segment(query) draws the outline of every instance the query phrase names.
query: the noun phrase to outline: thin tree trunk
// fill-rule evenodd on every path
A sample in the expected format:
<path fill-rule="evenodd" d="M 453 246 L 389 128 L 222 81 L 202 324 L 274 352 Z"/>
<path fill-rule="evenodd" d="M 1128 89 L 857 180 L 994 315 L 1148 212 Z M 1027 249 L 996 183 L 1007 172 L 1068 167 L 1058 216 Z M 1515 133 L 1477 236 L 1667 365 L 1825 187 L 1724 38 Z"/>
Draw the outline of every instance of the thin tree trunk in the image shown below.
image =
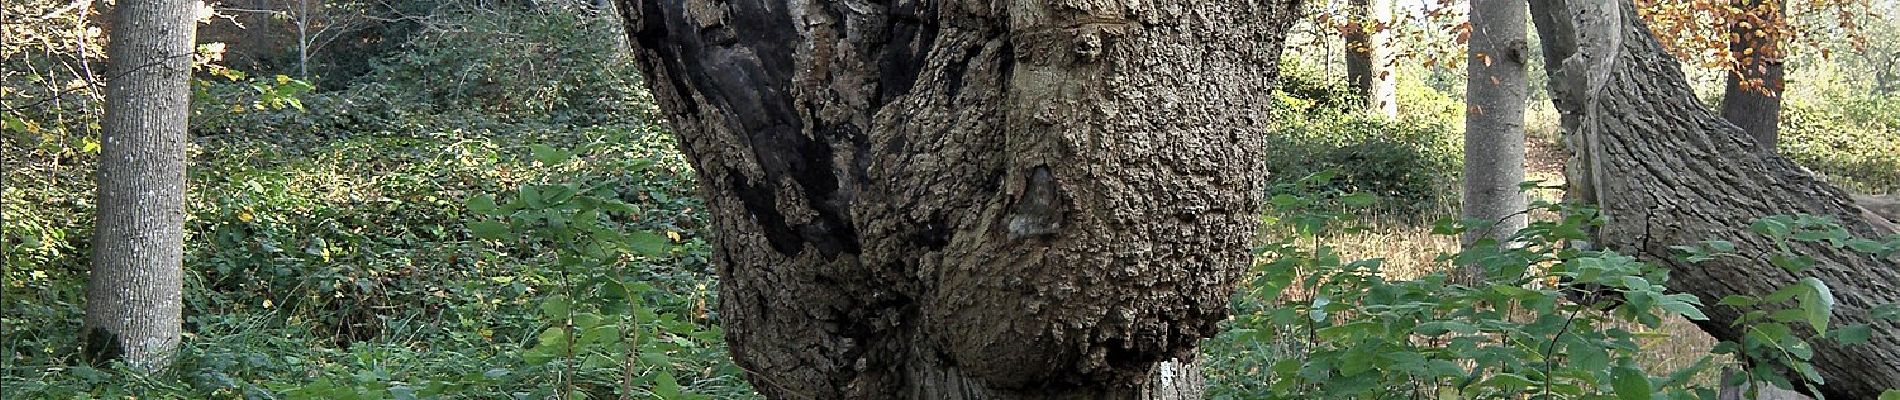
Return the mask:
<path fill-rule="evenodd" d="M 93 243 L 93 262 L 87 287 L 85 326 L 86 353 L 97 361 L 122 360 L 137 370 L 156 371 L 166 368 L 180 338 L 185 174 L 190 65 L 195 30 L 193 2 L 154 0 L 121 0 L 112 11 L 113 31 L 107 48 L 110 60 L 98 177 L 98 220 Z"/>
<path fill-rule="evenodd" d="M 1753 138 L 1698 103 L 1674 59 L 1663 50 L 1627 1 L 1533 0 L 1532 14 L 1543 43 L 1555 103 L 1562 116 L 1566 139 L 1575 153 L 1566 175 L 1571 199 L 1599 206 L 1608 222 L 1594 235 L 1604 247 L 1671 267 L 1672 287 L 1701 297 L 1710 320 L 1698 322 L 1701 328 L 1720 340 L 1739 341 L 1745 328 L 1731 325 L 1740 315 L 1734 308 L 1712 305 L 1727 295 L 1765 295 L 1800 278 L 1768 262 L 1777 245 L 1747 229 L 1753 220 L 1769 215 L 1806 214 L 1835 218 L 1850 233 L 1864 237 L 1882 237 L 1896 232 L 1895 225 L 1854 204 L 1845 192 L 1819 181 L 1784 157 L 1757 150 Z M 1796 245 L 1793 250 L 1816 259 L 1818 265 L 1802 274 L 1825 281 L 1836 299 L 1834 326 L 1867 323 L 1876 334 L 1867 344 L 1848 347 L 1816 339 L 1812 363 L 1827 381 L 1819 390 L 1831 399 L 1871 399 L 1900 384 L 1900 323 L 1871 318 L 1872 307 L 1900 302 L 1900 256 L 1881 259 L 1841 249 L 1815 245 Z M 1731 240 L 1747 258 L 1726 258 L 1717 262 L 1692 264 L 1679 261 L 1672 247 L 1712 239 Z"/>
<path fill-rule="evenodd" d="M 1471 246 L 1481 238 L 1490 237 L 1503 244 L 1517 231 L 1525 227 L 1527 202 L 1525 195 L 1518 185 L 1525 180 L 1525 156 L 1524 109 L 1527 95 L 1526 60 L 1528 56 L 1526 37 L 1527 8 L 1525 2 L 1508 0 L 1474 0 L 1471 4 L 1471 31 L 1468 54 L 1467 109 L 1465 121 L 1462 217 L 1496 223 L 1494 227 L 1467 232 L 1462 239 L 1464 246 Z M 1464 278 L 1479 278 L 1480 271 L 1468 270 L 1461 273 Z"/>
<path fill-rule="evenodd" d="M 663 0 L 620 3 L 645 78 L 699 175 L 714 223 L 721 317 L 734 358 L 766 397 L 798 399 L 1190 399 L 1200 397 L 1193 347 L 1224 318 L 1230 290 L 1247 266 L 1264 172 L 1261 154 L 1280 48 L 1296 12 L 1292 0 L 1106 3 L 1066 0 L 1003 2 L 845 2 Z"/>
<path fill-rule="evenodd" d="M 1730 28 L 1730 32 L 1735 38 L 1731 43 L 1731 52 L 1738 60 L 1738 71 L 1728 77 L 1721 108 L 1723 118 L 1743 129 L 1765 150 L 1774 151 L 1777 141 L 1781 95 L 1785 90 L 1783 57 L 1780 36 L 1774 30 L 1785 29 L 1784 15 L 1786 0 L 1737 0 L 1738 5 L 1760 17 L 1747 25 L 1737 24 Z M 1763 8 L 1764 1 L 1772 1 L 1773 8 Z"/>
<path fill-rule="evenodd" d="M 1348 4 L 1350 19 L 1353 23 L 1345 33 L 1347 74 L 1356 94 L 1363 100 L 1370 111 L 1391 118 L 1397 116 L 1396 77 L 1393 73 L 1393 53 L 1390 29 L 1384 26 L 1392 17 L 1390 0 L 1350 0 Z"/>

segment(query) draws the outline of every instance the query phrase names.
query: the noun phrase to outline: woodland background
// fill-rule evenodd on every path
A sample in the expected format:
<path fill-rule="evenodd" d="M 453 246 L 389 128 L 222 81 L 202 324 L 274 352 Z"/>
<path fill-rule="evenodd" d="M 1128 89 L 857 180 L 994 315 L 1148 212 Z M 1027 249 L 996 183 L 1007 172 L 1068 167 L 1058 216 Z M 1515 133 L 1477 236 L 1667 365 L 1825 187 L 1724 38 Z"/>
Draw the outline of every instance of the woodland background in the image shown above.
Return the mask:
<path fill-rule="evenodd" d="M 166 374 L 144 375 L 82 362 L 78 353 L 102 100 L 97 71 L 105 36 L 98 9 L 57 0 L 5 2 L 0 57 L 0 150 L 5 267 L 0 280 L 0 389 L 9 398 L 267 398 L 324 399 L 497 398 L 747 398 L 755 396 L 726 354 L 717 318 L 705 218 L 694 180 L 630 60 L 620 22 L 609 5 L 577 2 L 486 0 L 239 0 L 217 3 L 200 28 L 199 72 L 193 83 L 184 347 Z M 1338 329 L 1366 310 L 1330 308 L 1315 293 L 1375 286 L 1440 271 L 1460 244 L 1447 219 L 1457 217 L 1465 79 L 1459 4 L 1397 4 L 1404 17 L 1394 24 L 1396 116 L 1367 112 L 1346 82 L 1337 2 L 1315 1 L 1290 46 L 1274 108 L 1280 128 L 1267 147 L 1274 205 L 1261 216 L 1269 235 L 1293 239 L 1261 244 L 1261 272 L 1236 297 L 1228 331 L 1203 343 L 1211 398 L 1290 398 L 1365 389 L 1435 393 L 1439 389 L 1306 371 L 1311 359 L 1402 369 L 1403 359 L 1367 360 L 1313 338 L 1324 333 L 1341 342 L 1372 333 Z M 1790 55 L 1779 151 L 1845 189 L 1870 195 L 1900 190 L 1900 40 L 1900 2 L 1881 0 L 1791 14 L 1795 22 L 1816 28 Z M 1616 350 L 1658 384 L 1712 386 L 1728 357 L 1708 357 L 1714 342 L 1679 317 L 1649 321 L 1604 315 L 1595 329 L 1622 330 L 1634 347 Z M 1542 79 L 1531 79 L 1529 177 L 1560 183 L 1563 151 Z M 566 224 L 609 225 L 632 250 L 590 263 L 574 237 L 606 234 Z M 1727 70 L 1690 54 L 1685 66 L 1706 103 L 1718 103 Z M 1383 279 L 1288 285 L 1311 272 L 1358 268 L 1376 257 Z M 616 216 L 597 220 L 554 205 L 571 198 L 625 205 Z M 497 222 L 530 216 L 550 223 L 530 230 L 499 228 Z M 1421 355 L 1483 358 L 1483 346 Z M 524 203 L 533 216 L 492 212 L 510 201 Z M 1348 315 L 1334 325 L 1318 324 L 1317 309 Z M 1516 382 L 1497 374 L 1484 380 L 1506 394 Z M 1547 219 L 1571 214 L 1553 207 L 1536 214 Z M 1477 374 L 1454 363 L 1444 375 Z M 1696 46 L 1691 32 L 1678 48 Z"/>

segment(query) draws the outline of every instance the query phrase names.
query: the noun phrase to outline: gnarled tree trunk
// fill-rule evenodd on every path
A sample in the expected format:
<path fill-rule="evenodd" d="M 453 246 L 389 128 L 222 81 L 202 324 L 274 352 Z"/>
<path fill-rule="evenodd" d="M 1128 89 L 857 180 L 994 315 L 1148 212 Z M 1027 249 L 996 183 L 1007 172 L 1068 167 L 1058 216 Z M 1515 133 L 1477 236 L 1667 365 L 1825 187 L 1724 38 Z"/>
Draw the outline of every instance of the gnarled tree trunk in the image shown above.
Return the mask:
<path fill-rule="evenodd" d="M 1086 0 L 827 2 L 763 0 L 657 0 L 621 3 L 644 76 L 700 176 L 714 223 L 722 319 L 733 355 L 759 391 L 775 399 L 1198 399 L 1201 385 L 1192 359 L 1195 340 L 1213 334 L 1234 283 L 1247 264 L 1264 170 L 1260 155 L 1279 49 L 1294 15 L 1293 0 L 1112 2 Z"/>
<path fill-rule="evenodd" d="M 1768 215 L 1807 214 L 1836 218 L 1850 232 L 1867 238 L 1894 234 L 1895 225 L 1856 206 L 1846 193 L 1819 181 L 1790 161 L 1771 152 L 1755 151 L 1754 139 L 1697 102 L 1673 58 L 1663 50 L 1627 1 L 1573 0 L 1533 0 L 1532 13 L 1544 47 L 1553 94 L 1574 159 L 1566 174 L 1572 199 L 1599 205 L 1608 221 L 1596 235 L 1602 246 L 1667 265 L 1672 269 L 1672 285 L 1711 304 L 1728 295 L 1763 295 L 1795 282 L 1799 277 L 1767 262 L 1776 245 L 1747 230 L 1753 220 Z M 1829 398 L 1871 399 L 1900 383 L 1900 323 L 1870 318 L 1870 308 L 1900 301 L 1900 262 L 1828 247 L 1801 245 L 1793 250 L 1816 258 L 1818 266 L 1802 274 L 1825 281 L 1836 298 L 1835 325 L 1868 323 L 1876 333 L 1869 343 L 1848 347 L 1817 339 L 1812 362 L 1827 383 L 1819 390 Z M 1670 247 L 1711 239 L 1731 240 L 1747 258 L 1699 264 L 1682 263 Z M 1744 330 L 1731 324 L 1740 314 L 1730 307 L 1711 307 L 1700 327 L 1720 340 L 1739 341 Z"/>

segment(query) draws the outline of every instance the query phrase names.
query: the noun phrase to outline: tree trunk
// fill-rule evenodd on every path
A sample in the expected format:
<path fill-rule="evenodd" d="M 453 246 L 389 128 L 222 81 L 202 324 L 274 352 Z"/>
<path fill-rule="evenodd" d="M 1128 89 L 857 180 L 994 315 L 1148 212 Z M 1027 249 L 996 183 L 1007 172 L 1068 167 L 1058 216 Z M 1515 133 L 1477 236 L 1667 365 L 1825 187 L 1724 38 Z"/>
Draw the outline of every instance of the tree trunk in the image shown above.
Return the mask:
<path fill-rule="evenodd" d="M 1674 59 L 1661 48 L 1628 1 L 1533 0 L 1532 13 L 1544 47 L 1556 107 L 1561 113 L 1567 142 L 1576 153 L 1566 174 L 1572 199 L 1599 206 L 1608 222 L 1594 235 L 1602 246 L 1671 267 L 1672 285 L 1711 304 L 1728 295 L 1763 295 L 1795 282 L 1800 277 L 1768 263 L 1776 245 L 1747 229 L 1755 218 L 1784 214 L 1809 214 L 1836 218 L 1848 232 L 1864 237 L 1881 237 L 1896 232 L 1894 225 L 1855 205 L 1844 192 L 1822 182 L 1776 153 L 1757 151 L 1753 138 L 1698 103 Z M 1871 307 L 1900 302 L 1900 255 L 1883 259 L 1825 246 L 1797 245 L 1793 250 L 1815 258 L 1819 265 L 1803 274 L 1825 281 L 1836 298 L 1834 326 L 1868 323 L 1876 334 L 1867 344 L 1848 347 L 1816 339 L 1812 363 L 1827 382 L 1819 390 L 1829 398 L 1870 399 L 1900 384 L 1900 324 L 1870 317 Z M 1711 239 L 1732 240 L 1747 258 L 1733 257 L 1710 263 L 1691 264 L 1679 261 L 1671 247 Z M 1700 327 L 1720 340 L 1739 341 L 1744 329 L 1730 325 L 1740 314 L 1733 307 L 1709 306 Z"/>
<path fill-rule="evenodd" d="M 1396 86 L 1393 65 L 1390 30 L 1386 25 L 1391 16 L 1391 0 L 1350 0 L 1348 5 L 1350 17 L 1348 28 L 1345 33 L 1347 74 L 1355 93 L 1363 100 L 1370 111 L 1391 118 L 1397 116 Z"/>
<path fill-rule="evenodd" d="M 107 48 L 110 61 L 98 176 L 97 226 L 93 240 L 93 261 L 87 286 L 84 336 L 87 356 L 97 361 L 122 360 L 137 370 L 163 371 L 180 339 L 183 236 L 187 126 L 190 76 L 195 24 L 193 2 L 154 0 L 120 0 L 111 13 L 113 31 Z"/>
<path fill-rule="evenodd" d="M 1771 385 L 1758 385 L 1752 382 L 1744 382 L 1738 385 L 1726 385 L 1721 387 L 1715 400 L 1811 400 L 1811 398 L 1796 392 L 1778 388 Z M 1727 382 L 1733 376 L 1742 372 L 1725 368 L 1718 382 Z M 1750 389 L 1754 390 L 1753 396 L 1750 396 Z"/>
<path fill-rule="evenodd" d="M 1186 399 L 1199 397 L 1193 347 L 1224 318 L 1231 288 L 1248 265 L 1264 174 L 1261 154 L 1280 47 L 1295 15 L 1294 0 L 1117 2 L 1066 0 L 998 2 L 855 2 L 660 0 L 620 3 L 645 79 L 698 173 L 714 222 L 721 317 L 733 356 L 761 393 L 776 399 Z"/>
<path fill-rule="evenodd" d="M 1736 4 L 1759 18 L 1752 19 L 1747 27 L 1737 23 L 1729 28 L 1734 37 L 1731 43 L 1731 52 L 1737 60 L 1737 70 L 1728 77 L 1721 108 L 1723 118 L 1741 128 L 1766 150 L 1773 152 L 1777 143 L 1780 105 L 1785 86 L 1780 34 L 1775 30 L 1786 29 L 1784 18 L 1786 0 L 1774 0 L 1775 9 L 1763 8 L 1763 0 L 1738 0 Z"/>
<path fill-rule="evenodd" d="M 1466 232 L 1461 241 L 1469 247 L 1481 238 L 1490 237 L 1502 243 L 1527 224 L 1525 195 L 1518 185 L 1526 179 L 1524 166 L 1526 154 L 1524 124 L 1524 109 L 1527 95 L 1526 60 L 1528 56 L 1526 37 L 1526 2 L 1507 0 L 1473 0 L 1471 7 L 1471 31 L 1468 54 L 1467 111 L 1465 121 L 1462 218 L 1496 222 L 1493 228 Z M 1478 278 L 1477 272 L 1468 270 L 1461 273 L 1467 278 Z"/>

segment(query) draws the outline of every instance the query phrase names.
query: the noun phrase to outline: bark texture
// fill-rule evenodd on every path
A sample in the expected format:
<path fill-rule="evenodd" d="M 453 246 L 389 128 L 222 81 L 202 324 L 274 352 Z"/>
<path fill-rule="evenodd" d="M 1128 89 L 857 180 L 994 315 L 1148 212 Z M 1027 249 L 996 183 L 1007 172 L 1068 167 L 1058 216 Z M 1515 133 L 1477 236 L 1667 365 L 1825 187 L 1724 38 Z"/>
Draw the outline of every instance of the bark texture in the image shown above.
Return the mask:
<path fill-rule="evenodd" d="M 713 217 L 723 322 L 734 358 L 762 393 L 776 399 L 1183 399 L 1199 397 L 1199 375 L 1192 358 L 1196 340 L 1214 333 L 1232 287 L 1247 265 L 1264 171 L 1260 155 L 1280 46 L 1294 16 L 1294 0 L 1120 2 L 1089 0 L 945 1 L 658 0 L 620 3 L 645 78 L 697 171 Z"/>
<path fill-rule="evenodd" d="M 1391 118 L 1397 116 L 1396 77 L 1392 72 L 1394 51 L 1391 47 L 1391 33 L 1387 26 L 1392 17 L 1391 0 L 1349 0 L 1350 24 L 1345 32 L 1347 76 L 1357 95 L 1366 102 L 1369 111 Z"/>
<path fill-rule="evenodd" d="M 1737 55 L 1738 71 L 1728 77 L 1721 106 L 1721 116 L 1750 135 L 1765 150 L 1774 151 L 1777 141 L 1781 94 L 1785 88 L 1783 59 L 1779 36 L 1772 29 L 1785 29 L 1785 0 L 1737 0 L 1735 4 L 1745 10 L 1755 10 L 1749 25 L 1736 24 L 1730 27 L 1730 33 L 1735 37 L 1731 43 L 1731 53 Z"/>
<path fill-rule="evenodd" d="M 1665 53 L 1628 1 L 1533 0 L 1532 14 L 1544 46 L 1556 106 L 1562 115 L 1565 136 L 1575 156 L 1566 174 L 1572 199 L 1598 205 L 1609 220 L 1595 235 L 1602 246 L 1670 266 L 1675 287 L 1710 304 L 1727 295 L 1762 295 L 1795 282 L 1799 277 L 1767 262 L 1775 244 L 1746 230 L 1754 218 L 1782 214 L 1806 214 L 1833 217 L 1849 232 L 1867 238 L 1895 234 L 1895 225 L 1856 205 L 1845 192 L 1817 180 L 1790 161 L 1771 152 L 1757 151 L 1753 138 L 1697 102 L 1674 59 Z M 1828 247 L 1803 245 L 1793 250 L 1816 258 L 1818 266 L 1802 274 L 1824 280 L 1836 298 L 1834 326 L 1868 323 L 1876 333 L 1870 343 L 1849 347 L 1817 340 L 1813 363 L 1827 383 L 1819 390 L 1829 398 L 1871 399 L 1900 382 L 1900 324 L 1870 318 L 1870 308 L 1900 301 L 1900 256 L 1883 259 Z M 1757 255 L 1699 264 L 1680 263 L 1670 247 L 1712 239 L 1733 240 L 1742 254 Z M 1730 324 L 1739 316 L 1734 308 L 1710 306 L 1701 327 L 1718 339 L 1738 341 L 1744 331 Z"/>
<path fill-rule="evenodd" d="M 1471 31 L 1468 54 L 1467 111 L 1465 120 L 1464 159 L 1461 217 L 1497 223 L 1492 229 L 1468 231 L 1461 240 L 1468 247 L 1483 237 L 1491 237 L 1502 243 L 1527 224 L 1526 214 L 1527 198 L 1517 185 L 1525 180 L 1525 152 L 1524 110 L 1527 94 L 1526 59 L 1528 55 L 1526 38 L 1527 6 L 1523 1 L 1501 0 L 1473 0 L 1471 7 Z M 1464 277 L 1476 277 L 1476 271 L 1464 271 Z"/>
<path fill-rule="evenodd" d="M 87 355 L 97 361 L 122 360 L 135 369 L 154 371 L 165 369 L 180 339 L 184 204 L 189 83 L 195 24 L 193 2 L 169 0 L 120 0 L 111 13 L 113 31 L 107 47 L 112 80 L 107 83 L 98 179 L 97 225 L 93 240 L 93 259 L 87 288 L 84 336 Z"/>

